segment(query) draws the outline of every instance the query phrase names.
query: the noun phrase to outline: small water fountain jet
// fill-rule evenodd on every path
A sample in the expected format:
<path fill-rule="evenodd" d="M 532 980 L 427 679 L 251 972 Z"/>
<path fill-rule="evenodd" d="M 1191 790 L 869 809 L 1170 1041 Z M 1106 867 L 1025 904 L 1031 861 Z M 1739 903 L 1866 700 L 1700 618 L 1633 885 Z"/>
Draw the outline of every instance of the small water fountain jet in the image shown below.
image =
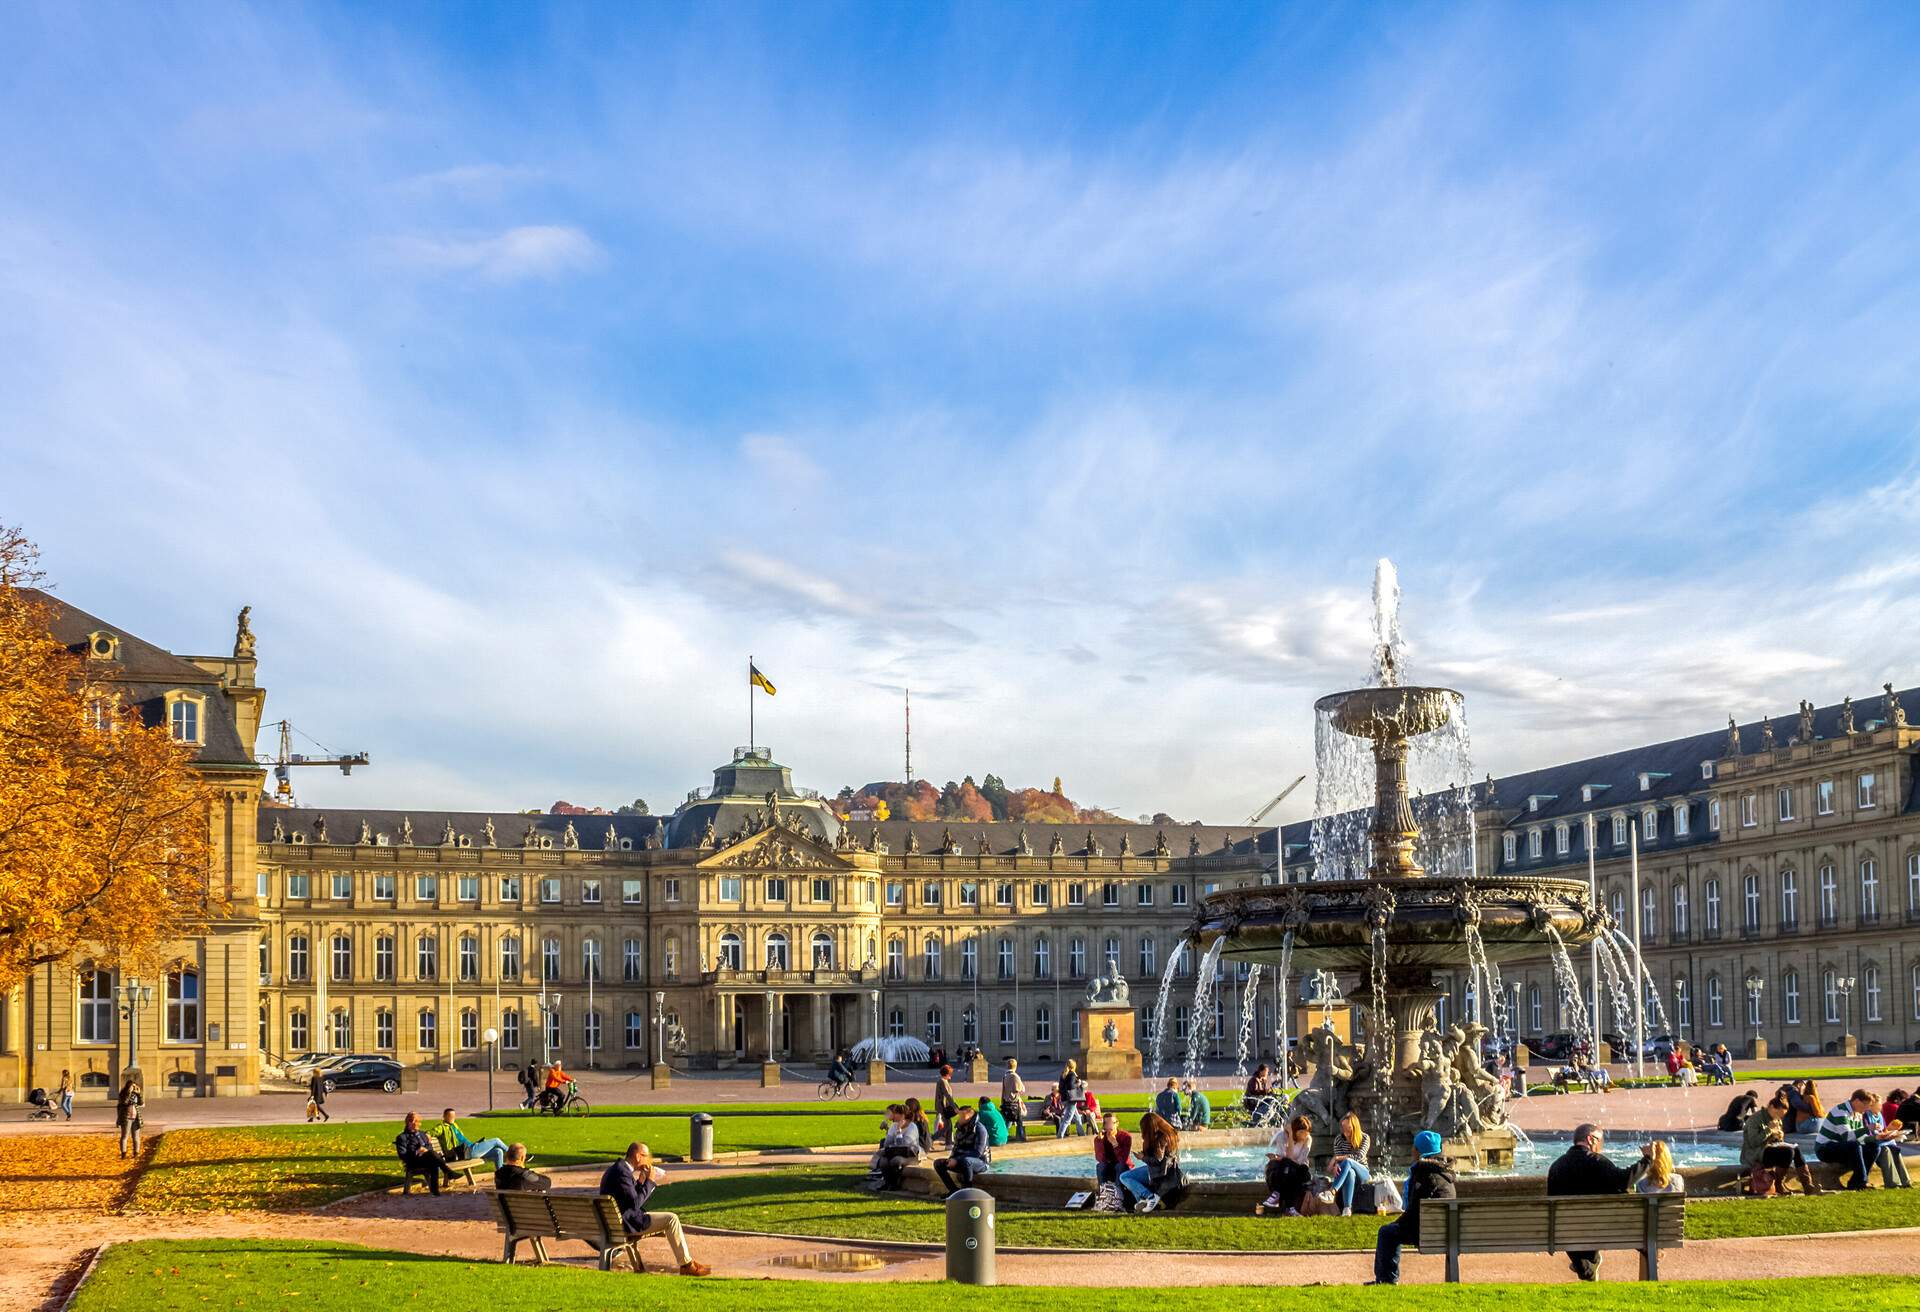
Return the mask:
<path fill-rule="evenodd" d="M 1263 966 L 1257 962 L 1251 965 L 1242 987 L 1241 1012 L 1237 1049 L 1235 1081 L 1243 1086 L 1248 1077 L 1254 1031 L 1257 1023 L 1258 991 L 1262 976 Z"/>
<path fill-rule="evenodd" d="M 1364 1012 L 1367 1035 L 1364 1051 L 1343 1042 L 1324 1024 L 1300 1044 L 1336 1076 L 1318 1070 L 1301 1108 L 1316 1121 L 1316 1143 L 1330 1146 L 1338 1116 L 1351 1109 L 1373 1128 L 1376 1153 L 1390 1165 L 1406 1161 L 1415 1131 L 1435 1128 L 1458 1160 L 1499 1164 L 1510 1161 L 1517 1136 L 1506 1123 L 1502 1090 L 1481 1061 L 1479 1022 L 1437 1028 L 1435 970 L 1471 967 L 1497 998 L 1499 961 L 1539 955 L 1550 943 L 1583 945 L 1600 933 L 1601 921 L 1585 881 L 1475 873 L 1470 859 L 1475 800 L 1471 787 L 1446 788 L 1443 781 L 1470 779 L 1460 723 L 1464 698 L 1450 688 L 1407 685 L 1398 616 L 1399 583 L 1390 562 L 1382 562 L 1375 579 L 1373 684 L 1324 697 L 1316 703 L 1317 802 L 1312 841 L 1315 875 L 1310 883 L 1216 893 L 1205 899 L 1196 929 L 1207 944 L 1207 968 L 1219 957 L 1338 971 L 1363 978 L 1349 1000 Z M 1416 801 L 1408 763 L 1417 742 L 1439 735 L 1446 774 Z M 1370 775 L 1372 806 L 1358 804 L 1353 790 Z"/>

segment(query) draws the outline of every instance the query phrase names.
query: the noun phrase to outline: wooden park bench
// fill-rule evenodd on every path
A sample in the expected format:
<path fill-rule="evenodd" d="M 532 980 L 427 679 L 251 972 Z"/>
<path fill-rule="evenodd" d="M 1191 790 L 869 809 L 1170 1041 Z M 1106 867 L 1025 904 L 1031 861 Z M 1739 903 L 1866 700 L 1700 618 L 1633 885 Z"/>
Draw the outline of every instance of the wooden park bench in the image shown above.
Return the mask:
<path fill-rule="evenodd" d="M 1447 1282 L 1459 1282 L 1461 1254 L 1601 1251 L 1631 1249 L 1641 1253 L 1641 1280 L 1657 1280 L 1659 1250 L 1683 1246 L 1685 1196 L 1624 1194 L 1595 1196 L 1474 1198 L 1423 1200 L 1420 1209 L 1420 1242 L 1416 1250 L 1426 1255 L 1445 1254 Z"/>
<path fill-rule="evenodd" d="M 480 1156 L 460 1159 L 439 1160 L 437 1166 L 450 1177 L 457 1176 L 463 1179 L 470 1191 L 477 1187 L 474 1170 L 489 1160 Z M 411 1161 L 405 1161 L 403 1165 L 403 1194 L 410 1195 L 413 1182 L 417 1178 L 425 1180 L 425 1169 Z"/>
<path fill-rule="evenodd" d="M 493 1194 L 497 1221 L 505 1239 L 503 1263 L 512 1264 L 519 1244 L 530 1243 L 540 1265 L 550 1262 L 544 1243 L 546 1239 L 584 1242 L 599 1253 L 599 1268 L 610 1271 L 615 1254 L 627 1252 L 635 1272 L 645 1271 L 635 1238 L 627 1237 L 615 1200 L 606 1196 L 554 1195 L 525 1191 L 501 1191 Z"/>

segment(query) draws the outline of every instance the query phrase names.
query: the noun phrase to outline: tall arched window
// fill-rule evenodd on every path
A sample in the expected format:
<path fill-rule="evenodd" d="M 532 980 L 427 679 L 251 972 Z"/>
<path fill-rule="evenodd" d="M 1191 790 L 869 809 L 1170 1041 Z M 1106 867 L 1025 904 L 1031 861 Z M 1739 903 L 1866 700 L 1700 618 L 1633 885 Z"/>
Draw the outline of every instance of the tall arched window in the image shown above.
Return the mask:
<path fill-rule="evenodd" d="M 1819 916 L 1822 926 L 1829 926 L 1837 922 L 1837 880 L 1834 866 L 1829 862 L 1819 868 Z"/>
<path fill-rule="evenodd" d="M 1688 981 L 1685 976 L 1677 976 L 1674 982 L 1675 1008 L 1674 1022 L 1677 1028 L 1683 1031 L 1691 1030 L 1693 1024 L 1692 1009 L 1692 999 Z"/>
<path fill-rule="evenodd" d="M 1880 968 L 1875 964 L 1869 963 L 1862 970 L 1861 979 L 1864 1013 L 1864 1019 L 1868 1022 L 1878 1022 L 1882 1020 L 1881 983 Z"/>
<path fill-rule="evenodd" d="M 294 982 L 304 982 L 310 979 L 310 942 L 306 935 L 294 934 L 288 937 L 286 959 L 287 979 Z"/>
<path fill-rule="evenodd" d="M 1658 923 L 1659 901 L 1656 890 L 1650 885 L 1641 890 L 1641 933 L 1650 938 L 1658 936 Z"/>
<path fill-rule="evenodd" d="M 1907 907 L 1910 917 L 1920 913 L 1920 851 L 1907 856 L 1906 867 L 1907 889 Z"/>
<path fill-rule="evenodd" d="M 894 981 L 905 980 L 905 941 L 898 937 L 890 937 L 886 943 L 886 956 L 885 973 L 888 980 Z"/>
<path fill-rule="evenodd" d="M 477 1011 L 472 1008 L 462 1008 L 459 1014 L 458 1035 L 458 1046 L 465 1051 L 474 1051 L 479 1048 L 480 1038 L 479 1020 Z"/>
<path fill-rule="evenodd" d="M 289 1050 L 294 1053 L 302 1053 L 310 1050 L 310 1034 L 307 1014 L 303 1009 L 295 1008 L 288 1013 L 288 1036 Z"/>
<path fill-rule="evenodd" d="M 719 964 L 722 969 L 739 970 L 743 968 L 743 946 L 741 936 L 731 931 L 720 934 L 718 941 Z"/>
<path fill-rule="evenodd" d="M 602 962 L 601 945 L 597 938 L 589 936 L 582 940 L 582 979 L 598 983 L 602 981 Z"/>
<path fill-rule="evenodd" d="M 765 942 L 766 970 L 786 971 L 791 969 L 789 941 L 785 933 L 776 931 L 768 935 Z"/>
<path fill-rule="evenodd" d="M 1685 935 L 1690 930 L 1689 901 L 1688 888 L 1684 882 L 1676 882 L 1672 887 L 1672 905 L 1673 909 L 1672 930 L 1676 936 Z"/>
<path fill-rule="evenodd" d="M 82 1043 L 112 1043 L 116 1040 L 114 986 L 113 973 L 88 965 L 76 971 L 77 1003 L 77 1038 Z"/>
<path fill-rule="evenodd" d="M 586 1011 L 583 1017 L 583 1044 L 587 1052 L 596 1052 L 602 1047 L 602 1015 L 596 1008 Z"/>
<path fill-rule="evenodd" d="M 810 941 L 811 968 L 815 970 L 832 970 L 834 966 L 834 942 L 831 934 L 825 930 L 813 932 Z"/>
<path fill-rule="evenodd" d="M 330 980 L 337 982 L 351 981 L 353 976 L 353 946 L 351 938 L 346 933 L 338 933 L 331 936 L 330 949 Z"/>
<path fill-rule="evenodd" d="M 1033 964 L 1034 978 L 1038 980 L 1048 980 L 1052 976 L 1050 939 L 1045 935 L 1040 935 L 1035 938 L 1033 945 Z"/>
<path fill-rule="evenodd" d="M 561 976 L 561 943 L 558 936 L 549 935 L 542 940 L 542 980 L 546 982 L 558 981 Z"/>
<path fill-rule="evenodd" d="M 1542 989 L 1536 984 L 1528 987 L 1528 1004 L 1529 1034 L 1540 1034 L 1543 1030 Z"/>
<path fill-rule="evenodd" d="M 902 1009 L 896 1007 L 889 1010 L 888 1021 L 888 1032 L 891 1037 L 901 1037 L 905 1036 L 906 1026 L 905 1015 Z"/>
<path fill-rule="evenodd" d="M 375 1048 L 382 1050 L 393 1050 L 396 1045 L 394 1012 L 385 1008 L 376 1009 L 375 1020 Z"/>
<path fill-rule="evenodd" d="M 416 978 L 423 981 L 429 981 L 437 979 L 437 938 L 430 934 L 422 934 L 416 940 Z"/>
<path fill-rule="evenodd" d="M 662 963 L 663 976 L 668 979 L 678 979 L 679 951 L 679 940 L 677 934 L 669 933 L 664 940 Z"/>
<path fill-rule="evenodd" d="M 626 983 L 640 983 L 643 979 L 641 944 L 637 938 L 625 938 L 622 947 L 622 980 Z"/>
<path fill-rule="evenodd" d="M 645 1021 L 642 1013 L 636 1010 L 628 1010 L 624 1017 L 624 1045 L 627 1050 L 632 1051 L 640 1049 L 644 1046 L 645 1036 Z"/>
<path fill-rule="evenodd" d="M 521 1015 L 518 1009 L 509 1007 L 502 1011 L 500 1020 L 501 1046 L 504 1050 L 516 1051 L 520 1048 L 521 1036 Z"/>
<path fill-rule="evenodd" d="M 977 1009 L 970 1004 L 963 1009 L 961 1039 L 963 1043 L 975 1044 L 979 1042 Z M 1916 967 L 1916 980 L 1920 983 L 1920 967 Z M 1920 990 L 1915 995 L 1920 998 Z"/>
<path fill-rule="evenodd" d="M 1145 978 L 1153 978 L 1158 974 L 1156 942 L 1152 934 L 1143 934 L 1139 942 L 1139 968 L 1141 976 Z"/>
<path fill-rule="evenodd" d="M 1034 1041 L 1039 1044 L 1050 1044 L 1052 1040 L 1052 1020 L 1050 1007 L 1044 1003 L 1035 1007 L 1034 1018 Z"/>
<path fill-rule="evenodd" d="M 521 946 L 519 936 L 509 934 L 500 938 L 500 972 L 502 980 L 511 982 L 519 980 L 521 968 Z"/>
<path fill-rule="evenodd" d="M 1005 1046 L 1011 1046 L 1015 1044 L 1017 1035 L 1015 1013 L 1011 1005 L 1001 1007 L 999 1025 L 1000 1043 Z"/>
<path fill-rule="evenodd" d="M 1072 937 L 1069 944 L 1069 977 L 1076 980 L 1087 978 L 1087 967 L 1085 943 L 1080 937 Z"/>
<path fill-rule="evenodd" d="M 1707 1012 L 1707 1022 L 1710 1027 L 1719 1028 L 1724 1026 L 1724 991 L 1719 975 L 1708 975 L 1706 986 Z"/>
<path fill-rule="evenodd" d="M 1876 859 L 1869 856 L 1859 862 L 1859 915 L 1864 922 L 1877 921 L 1880 913 L 1879 884 Z"/>
<path fill-rule="evenodd" d="M 349 1052 L 353 1050 L 351 1017 L 350 1012 L 344 1008 L 335 1008 L 331 1015 L 331 1049 L 336 1052 Z"/>
<path fill-rule="evenodd" d="M 472 935 L 463 935 L 458 939 L 457 950 L 458 978 L 464 982 L 477 982 L 480 976 L 480 958 L 479 939 Z"/>
<path fill-rule="evenodd" d="M 942 944 L 937 935 L 927 934 L 923 941 L 923 961 L 922 968 L 923 980 L 936 981 L 941 978 L 942 960 Z"/>
<path fill-rule="evenodd" d="M 962 979 L 970 981 L 978 977 L 978 939 L 976 934 L 964 940 L 962 944 Z"/>
<path fill-rule="evenodd" d="M 1799 977 L 1796 970 L 1788 969 L 1782 976 L 1782 1020 L 1784 1025 L 1797 1026 L 1801 1021 L 1801 990 Z"/>
<path fill-rule="evenodd" d="M 1747 873 L 1743 880 L 1743 926 L 1744 930 L 1757 932 L 1760 926 L 1761 906 L 1760 882 L 1757 873 Z"/>
<path fill-rule="evenodd" d="M 1779 873 L 1780 891 L 1781 925 L 1783 929 L 1796 927 L 1798 923 L 1797 890 L 1797 873 L 1792 867 L 1783 867 Z"/>
<path fill-rule="evenodd" d="M 926 1012 L 925 1021 L 925 1034 L 926 1042 L 930 1045 L 937 1045 L 941 1043 L 942 1027 L 942 1013 L 938 1007 L 932 1007 Z"/>
<path fill-rule="evenodd" d="M 1715 876 L 1706 879 L 1704 885 L 1705 919 L 1705 931 L 1709 936 L 1718 937 L 1721 931 L 1721 896 L 1719 879 Z"/>
<path fill-rule="evenodd" d="M 433 1008 L 423 1007 L 417 1012 L 417 1047 L 424 1051 L 436 1051 L 438 1046 L 437 1023 L 437 1016 Z"/>
<path fill-rule="evenodd" d="M 998 977 L 1004 981 L 1014 978 L 1015 970 L 1014 945 L 1010 938 L 1002 937 L 997 943 Z"/>
<path fill-rule="evenodd" d="M 165 1034 L 167 1042 L 198 1042 L 200 1035 L 200 977 L 197 971 L 186 967 L 176 967 L 168 971 L 165 984 L 166 1002 Z"/>
<path fill-rule="evenodd" d="M 1835 971 L 1828 969 L 1822 974 L 1822 983 L 1825 1021 L 1830 1024 L 1837 1024 L 1842 1020 L 1841 1012 L 1840 995 Z"/>

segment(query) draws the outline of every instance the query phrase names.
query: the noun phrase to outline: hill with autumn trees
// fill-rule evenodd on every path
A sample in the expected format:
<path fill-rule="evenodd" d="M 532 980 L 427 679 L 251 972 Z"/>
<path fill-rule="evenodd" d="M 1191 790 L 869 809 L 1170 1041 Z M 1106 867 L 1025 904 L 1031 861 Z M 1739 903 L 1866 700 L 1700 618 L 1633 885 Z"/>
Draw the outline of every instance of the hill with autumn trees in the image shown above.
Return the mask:
<path fill-rule="evenodd" d="M 1127 819 L 1099 808 L 1080 806 L 1064 794 L 1060 778 L 1054 778 L 1051 789 L 1029 788 L 1010 789 L 998 776 L 989 773 L 977 784 L 971 775 L 937 788 L 928 780 L 874 782 L 860 788 L 844 787 L 833 801 L 835 813 L 844 820 L 865 812 L 869 818 L 920 821 L 948 820 L 967 822 L 1010 821 L 1037 824 L 1128 823 Z M 1178 823 L 1164 813 L 1153 815 L 1151 823 L 1166 825 Z"/>

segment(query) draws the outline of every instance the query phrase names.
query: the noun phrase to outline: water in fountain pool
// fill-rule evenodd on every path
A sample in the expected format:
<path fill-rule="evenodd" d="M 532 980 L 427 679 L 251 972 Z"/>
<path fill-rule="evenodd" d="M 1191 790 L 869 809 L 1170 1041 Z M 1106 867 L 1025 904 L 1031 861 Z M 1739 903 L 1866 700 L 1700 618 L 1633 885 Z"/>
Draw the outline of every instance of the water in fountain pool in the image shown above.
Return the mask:
<path fill-rule="evenodd" d="M 1197 1181 L 1253 1181 L 1262 1178 L 1268 1148 L 1259 1144 L 1233 1147 L 1182 1147 L 1181 1164 L 1188 1177 Z M 1513 1166 L 1480 1168 L 1471 1173 L 1488 1176 L 1543 1176 L 1551 1162 L 1565 1152 L 1571 1141 L 1570 1132 L 1538 1132 L 1517 1147 Z M 1676 1167 L 1684 1174 L 1687 1169 L 1738 1163 L 1739 1145 L 1736 1136 L 1661 1136 L 1670 1142 Z M 995 1168 L 1006 1173 L 1055 1177 L 1091 1176 L 1091 1149 L 1087 1153 L 1000 1161 Z M 1629 1165 L 1637 1156 L 1641 1135 L 1624 1134 L 1610 1147 L 1609 1156 L 1620 1165 Z"/>

